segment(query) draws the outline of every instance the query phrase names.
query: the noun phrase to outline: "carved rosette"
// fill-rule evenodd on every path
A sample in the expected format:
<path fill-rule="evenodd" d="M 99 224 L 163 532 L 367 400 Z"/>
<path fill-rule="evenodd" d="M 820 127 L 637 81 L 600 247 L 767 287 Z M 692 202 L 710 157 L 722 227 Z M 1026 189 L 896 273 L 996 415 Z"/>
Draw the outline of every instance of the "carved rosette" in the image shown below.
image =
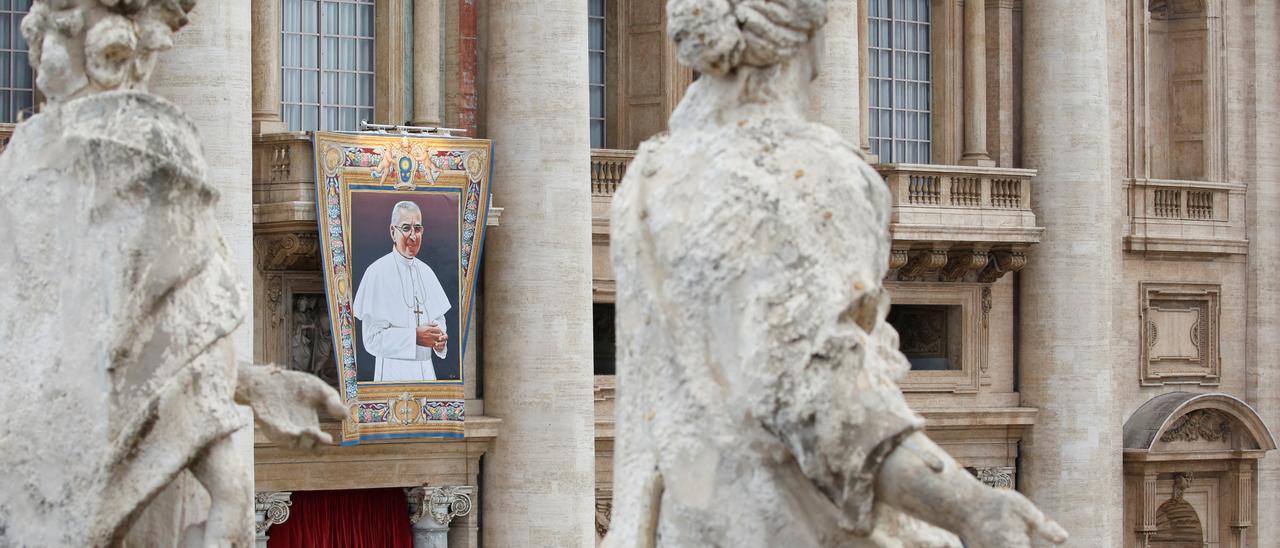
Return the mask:
<path fill-rule="evenodd" d="M 423 486 L 407 490 L 410 512 L 410 521 L 417 528 L 443 528 L 447 529 L 453 518 L 468 515 L 472 509 L 472 495 L 475 489 L 471 486 Z M 424 520 L 429 515 L 432 520 Z"/>
<path fill-rule="evenodd" d="M 257 536 L 263 537 L 271 526 L 283 523 L 290 517 L 291 492 L 284 492 L 263 492 L 255 493 L 254 501 L 255 517 L 255 532 Z"/>

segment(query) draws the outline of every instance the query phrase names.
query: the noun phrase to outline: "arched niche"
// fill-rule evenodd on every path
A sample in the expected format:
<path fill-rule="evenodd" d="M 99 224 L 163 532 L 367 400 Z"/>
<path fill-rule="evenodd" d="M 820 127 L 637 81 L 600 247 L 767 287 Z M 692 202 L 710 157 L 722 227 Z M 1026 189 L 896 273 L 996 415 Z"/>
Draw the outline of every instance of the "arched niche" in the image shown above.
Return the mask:
<path fill-rule="evenodd" d="M 1126 538 L 1126 547 L 1181 546 L 1168 536 L 1168 511 L 1173 507 L 1185 514 L 1194 508 L 1195 518 L 1202 527 L 1205 545 L 1228 544 L 1228 540 L 1242 547 L 1251 539 L 1258 489 L 1254 481 L 1258 459 L 1277 446 L 1270 430 L 1249 405 L 1234 396 L 1218 393 L 1172 392 L 1155 397 L 1143 404 L 1124 424 L 1125 527 L 1134 533 Z"/>

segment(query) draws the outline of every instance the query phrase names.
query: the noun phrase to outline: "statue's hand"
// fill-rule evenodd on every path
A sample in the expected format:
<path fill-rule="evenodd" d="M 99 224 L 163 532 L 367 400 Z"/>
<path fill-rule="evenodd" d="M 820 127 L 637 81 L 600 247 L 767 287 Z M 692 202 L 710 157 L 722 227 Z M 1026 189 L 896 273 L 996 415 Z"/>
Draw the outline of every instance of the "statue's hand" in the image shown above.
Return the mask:
<path fill-rule="evenodd" d="M 317 377 L 301 372 L 284 370 L 272 365 L 241 364 L 238 374 L 236 393 L 237 402 L 251 407 L 264 432 L 272 441 L 291 448 L 313 449 L 317 444 L 324 445 L 333 444 L 332 436 L 320 430 L 318 413 L 324 413 L 336 419 L 345 419 L 346 412 L 336 391 Z"/>
<path fill-rule="evenodd" d="M 1068 538 L 1066 531 L 1055 522 L 1045 516 L 1029 501 L 1016 491 L 999 489 L 986 489 L 987 496 L 976 505 L 968 515 L 968 524 L 961 533 L 967 546 L 975 548 L 1030 548 L 1033 540 L 1042 539 L 1057 544 L 1063 544 Z"/>

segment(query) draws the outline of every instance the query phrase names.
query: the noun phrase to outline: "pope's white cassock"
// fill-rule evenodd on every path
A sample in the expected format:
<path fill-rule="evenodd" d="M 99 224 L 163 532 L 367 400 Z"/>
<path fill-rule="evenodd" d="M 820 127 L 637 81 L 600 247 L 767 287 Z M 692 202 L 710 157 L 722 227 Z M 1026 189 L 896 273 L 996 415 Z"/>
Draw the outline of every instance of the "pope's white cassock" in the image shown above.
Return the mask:
<path fill-rule="evenodd" d="M 451 307 L 446 294 L 431 268 L 416 258 L 406 258 L 394 250 L 377 260 L 366 270 L 357 290 L 353 305 L 354 315 L 361 321 L 362 339 L 366 350 L 376 357 L 374 381 L 416 381 L 436 379 L 432 354 L 442 359 L 447 355 L 447 349 L 440 351 L 416 345 L 416 327 L 434 323 L 447 333 L 445 314 Z"/>

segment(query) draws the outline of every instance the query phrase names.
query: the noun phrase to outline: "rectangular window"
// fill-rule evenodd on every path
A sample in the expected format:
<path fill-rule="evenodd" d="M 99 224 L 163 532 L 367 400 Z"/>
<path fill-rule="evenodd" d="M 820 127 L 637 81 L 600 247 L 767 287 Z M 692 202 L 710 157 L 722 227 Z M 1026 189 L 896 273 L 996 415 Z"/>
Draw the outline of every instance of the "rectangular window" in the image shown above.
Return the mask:
<path fill-rule="evenodd" d="M 33 72 L 29 62 L 27 45 L 19 30 L 21 21 L 30 8 L 31 0 L 0 0 L 0 123 L 16 123 L 22 114 L 31 112 L 34 104 Z"/>
<path fill-rule="evenodd" d="M 931 89 L 930 0 L 869 0 L 868 17 L 869 138 L 872 150 L 884 163 L 902 163 L 925 164 L 930 163 L 931 147 Z"/>
<path fill-rule="evenodd" d="M 594 375 L 612 375 L 616 374 L 615 327 L 615 305 L 611 303 L 593 303 L 593 335 Z"/>
<path fill-rule="evenodd" d="M 591 148 L 606 148 L 606 68 L 605 37 L 606 21 L 605 0 L 589 0 L 588 22 L 589 38 L 588 50 L 589 56 L 590 127 Z"/>
<path fill-rule="evenodd" d="M 963 336 L 960 332 L 962 311 L 960 306 L 900 305 L 893 305 L 886 320 L 898 331 L 900 351 L 907 357 L 913 371 L 952 371 L 961 369 L 961 345 Z"/>
<path fill-rule="evenodd" d="M 357 131 L 361 120 L 372 120 L 374 109 L 374 93 L 375 17 L 374 0 L 282 0 L 282 111 L 284 120 L 290 131 L 315 130 Z"/>

